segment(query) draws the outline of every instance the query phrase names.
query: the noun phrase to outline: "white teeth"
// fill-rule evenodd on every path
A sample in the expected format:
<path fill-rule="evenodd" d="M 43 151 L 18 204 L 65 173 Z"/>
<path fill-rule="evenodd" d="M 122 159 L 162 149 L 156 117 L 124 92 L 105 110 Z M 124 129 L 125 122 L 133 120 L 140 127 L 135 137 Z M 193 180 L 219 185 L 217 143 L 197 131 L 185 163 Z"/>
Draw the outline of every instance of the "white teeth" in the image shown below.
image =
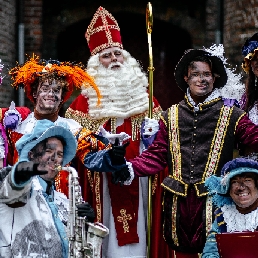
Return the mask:
<path fill-rule="evenodd" d="M 238 195 L 241 196 L 239 197 L 246 196 L 248 195 L 248 193 L 243 193 Z"/>

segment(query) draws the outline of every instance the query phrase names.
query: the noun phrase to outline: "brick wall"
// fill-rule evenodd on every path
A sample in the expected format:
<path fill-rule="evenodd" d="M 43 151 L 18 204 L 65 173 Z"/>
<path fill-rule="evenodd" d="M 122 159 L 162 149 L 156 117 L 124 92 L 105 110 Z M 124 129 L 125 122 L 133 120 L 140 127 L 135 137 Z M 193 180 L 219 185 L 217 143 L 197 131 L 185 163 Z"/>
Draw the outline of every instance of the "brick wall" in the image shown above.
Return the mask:
<path fill-rule="evenodd" d="M 30 57 L 33 53 L 37 55 L 41 56 L 42 50 L 43 39 L 42 32 L 42 12 L 43 0 L 25 0 L 24 3 L 24 13 L 25 35 L 25 54 L 30 55 Z"/>
<path fill-rule="evenodd" d="M 224 44 L 226 53 L 228 57 L 228 61 L 233 64 L 231 65 L 237 66 L 237 71 L 242 71 L 241 67 L 241 63 L 243 59 L 241 52 L 241 49 L 246 39 L 251 36 L 256 32 L 258 32 L 258 0 L 227 0 L 224 4 L 224 8 L 225 12 L 224 17 Z"/>
<path fill-rule="evenodd" d="M 207 47 L 216 42 L 216 32 L 219 28 L 219 22 L 223 22 L 222 33 L 223 42 L 225 49 L 225 55 L 233 67 L 238 66 L 237 71 L 242 71 L 240 66 L 242 61 L 241 48 L 246 39 L 258 31 L 258 0 L 203 0 L 196 2 L 185 0 L 184 5 L 174 4 L 167 5 L 164 1 L 158 5 L 153 0 L 153 9 L 155 18 L 179 28 L 189 34 L 191 38 L 191 43 L 193 47 Z M 59 2 L 58 8 L 53 11 L 53 6 L 49 6 L 49 1 L 45 0 L 23 0 L 24 6 L 25 44 L 25 53 L 30 56 L 34 53 L 44 58 L 55 58 L 58 56 L 56 47 L 58 35 L 68 27 L 85 19 L 90 19 L 97 8 L 99 4 L 92 5 L 86 2 L 80 1 L 75 1 L 71 8 L 69 1 L 54 0 Z M 15 5 L 22 0 L 0 0 L 0 57 L 7 67 L 12 67 L 18 59 L 17 42 L 17 15 L 18 6 Z M 3 84 L 0 88 L 0 107 L 8 106 L 12 99 L 16 99 L 17 91 L 14 92 L 10 85 L 10 81 L 7 75 Z M 139 1 L 130 6 L 132 12 L 145 13 L 146 4 Z M 115 13 L 122 9 L 126 11 L 129 7 L 122 6 L 115 3 L 111 3 L 104 7 Z M 219 9 L 218 2 L 223 4 L 222 9 L 222 18 L 218 18 Z M 88 51 L 84 37 L 82 38 L 85 48 L 84 52 Z M 173 39 L 177 41 L 180 35 L 172 35 Z M 66 8 L 63 6 L 70 6 Z"/>
<path fill-rule="evenodd" d="M 3 83 L 0 87 L 0 107 L 4 107 L 9 106 L 14 94 L 13 93 L 14 91 L 12 87 L 10 87 L 10 80 L 8 74 L 8 67 L 12 67 L 15 62 L 15 53 L 16 55 L 15 48 L 16 50 L 15 41 L 15 25 L 16 19 L 15 12 L 16 8 L 15 3 L 17 1 L 11 0 L 0 0 L 0 58 L 5 66 L 3 73 L 1 74 L 5 76 Z"/>

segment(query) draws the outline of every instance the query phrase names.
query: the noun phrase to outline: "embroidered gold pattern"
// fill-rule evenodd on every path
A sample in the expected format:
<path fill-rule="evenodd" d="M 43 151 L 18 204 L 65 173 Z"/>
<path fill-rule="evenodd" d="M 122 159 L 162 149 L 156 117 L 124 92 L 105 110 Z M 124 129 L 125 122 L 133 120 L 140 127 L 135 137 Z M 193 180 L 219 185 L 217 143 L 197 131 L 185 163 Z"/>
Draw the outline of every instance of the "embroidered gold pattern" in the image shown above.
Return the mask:
<path fill-rule="evenodd" d="M 114 134 L 116 133 L 116 118 L 111 118 L 111 133 Z"/>
<path fill-rule="evenodd" d="M 176 246 L 179 246 L 178 239 L 176 232 L 176 228 L 177 222 L 176 223 L 177 207 L 177 199 L 178 199 L 177 195 L 173 195 L 173 199 L 172 214 L 172 237 L 173 241 Z"/>
<path fill-rule="evenodd" d="M 214 134 L 214 138 L 213 138 L 210 152 L 208 160 L 203 178 L 204 180 L 212 175 L 216 169 L 218 165 L 218 163 L 222 149 L 224 140 L 226 135 L 226 129 L 229 123 L 229 118 L 232 112 L 232 108 L 225 106 L 224 106 L 221 111 L 220 117 Z"/>
<path fill-rule="evenodd" d="M 158 174 L 155 174 L 152 184 L 152 195 L 154 195 L 157 187 Z"/>
<path fill-rule="evenodd" d="M 90 186 L 92 193 L 94 189 L 93 183 L 94 185 L 94 182 L 92 176 L 92 172 L 88 169 L 86 169 L 87 173 L 87 176 Z"/>
<path fill-rule="evenodd" d="M 222 215 L 224 213 L 222 212 L 219 213 L 214 216 L 217 217 L 218 217 Z"/>
<path fill-rule="evenodd" d="M 102 215 L 101 206 L 100 189 L 100 174 L 99 172 L 95 172 L 94 174 L 95 186 L 96 200 L 96 204 L 97 218 L 97 222 L 101 222 L 101 213 Z"/>
<path fill-rule="evenodd" d="M 227 106 L 223 106 L 221 110 L 217 125 L 215 131 L 210 150 L 204 173 L 201 181 L 195 184 L 195 188 L 198 196 L 204 196 L 208 194 L 208 192 L 201 194 L 199 192 L 197 185 L 199 184 L 203 184 L 206 179 L 210 176 L 216 171 L 224 143 L 225 138 L 231 115 L 233 111 L 233 108 Z"/>
<path fill-rule="evenodd" d="M 70 108 L 68 108 L 65 114 L 65 118 L 73 119 L 78 122 L 81 126 L 93 132 L 97 132 L 100 126 L 106 123 L 110 118 L 111 117 L 103 118 L 98 120 L 94 119 L 87 114 L 83 113 L 84 112 L 74 110 Z M 133 141 L 141 139 L 140 138 L 140 131 L 142 123 L 144 119 L 144 118 L 148 116 L 148 111 L 144 112 L 144 113 L 137 115 L 131 117 L 132 131 L 131 135 Z M 153 109 L 153 119 L 159 120 L 161 112 L 161 107 L 157 107 Z M 116 118 L 111 118 L 114 119 Z M 113 130 L 112 128 L 110 129 Z M 112 126 L 112 122 L 111 125 Z"/>
<path fill-rule="evenodd" d="M 131 214 L 126 214 L 126 210 L 125 209 L 121 209 L 120 212 L 121 216 L 117 216 L 117 220 L 118 222 L 122 222 L 123 224 L 124 233 L 128 233 L 129 231 L 129 227 L 128 220 L 132 220 L 132 218 Z"/>
<path fill-rule="evenodd" d="M 181 180 L 181 157 L 180 146 L 179 137 L 178 118 L 178 105 L 173 105 L 170 109 L 171 113 L 170 117 L 171 119 L 170 123 L 171 129 L 170 131 L 171 133 L 170 150 L 172 155 L 173 161 L 173 177 L 179 180 Z"/>
<path fill-rule="evenodd" d="M 221 222 L 220 223 L 219 221 L 218 226 L 224 225 L 222 224 L 225 224 L 225 221 Z"/>
<path fill-rule="evenodd" d="M 97 120 L 93 119 L 87 114 L 84 113 L 80 111 L 74 110 L 70 108 L 68 108 L 65 114 L 65 117 L 70 119 L 74 119 L 76 121 L 83 127 L 93 132 L 97 132 L 100 126 L 106 123 L 110 118 L 105 118 Z"/>
<path fill-rule="evenodd" d="M 242 117 L 246 115 L 245 111 L 238 119 L 235 126 L 234 133 L 236 132 L 236 129 L 240 120 L 242 119 Z"/>
<path fill-rule="evenodd" d="M 181 196 L 186 196 L 187 192 L 187 184 L 184 183 L 181 179 L 181 159 L 180 146 L 179 137 L 178 118 L 178 105 L 173 105 L 168 111 L 168 129 L 169 145 L 170 151 L 172 158 L 172 167 L 173 175 L 168 176 L 179 181 L 184 185 L 185 189 L 184 195 L 183 193 L 177 192 L 161 183 L 162 188 L 163 187 L 170 192 L 174 193 Z M 165 121 L 166 120 L 161 117 L 161 119 Z"/>
<path fill-rule="evenodd" d="M 120 31 L 120 29 L 116 20 L 115 19 L 108 11 L 101 7 L 97 10 L 92 19 L 89 26 L 88 27 L 85 35 L 88 43 L 90 41 L 90 37 L 96 33 L 99 33 L 100 31 L 104 31 L 108 42 L 99 46 L 92 50 L 91 55 L 95 55 L 96 54 L 100 51 L 108 47 L 113 46 L 117 46 L 121 48 L 123 48 L 122 44 L 118 42 L 113 42 L 112 35 L 110 30 L 115 30 Z M 99 18 L 101 18 L 103 25 L 94 28 L 94 27 L 96 23 Z M 107 17 L 112 20 L 113 24 L 109 24 Z"/>
<path fill-rule="evenodd" d="M 206 235 L 207 237 L 208 233 L 210 230 L 212 226 L 212 197 L 208 196 L 206 200 Z"/>

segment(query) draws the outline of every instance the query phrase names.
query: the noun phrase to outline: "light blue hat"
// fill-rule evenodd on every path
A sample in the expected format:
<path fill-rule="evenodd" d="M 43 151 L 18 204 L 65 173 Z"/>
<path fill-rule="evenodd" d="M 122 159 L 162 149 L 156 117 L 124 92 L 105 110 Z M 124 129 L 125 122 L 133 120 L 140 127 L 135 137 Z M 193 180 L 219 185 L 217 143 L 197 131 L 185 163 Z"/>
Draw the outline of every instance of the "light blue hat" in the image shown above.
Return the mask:
<path fill-rule="evenodd" d="M 246 158 L 237 158 L 230 161 L 228 162 L 223 166 L 220 177 L 214 176 L 214 175 L 206 179 L 205 184 L 209 191 L 209 194 L 213 196 L 212 197 L 213 202 L 216 206 L 221 207 L 226 204 L 232 204 L 233 202 L 232 198 L 228 195 L 229 191 L 230 183 L 230 179 L 235 176 L 245 173 L 253 173 L 258 174 L 258 162 L 254 160 Z"/>
<path fill-rule="evenodd" d="M 46 119 L 38 120 L 32 132 L 28 134 L 23 135 L 16 143 L 16 148 L 18 152 L 19 156 L 19 161 L 23 161 L 28 160 L 28 152 L 35 146 L 40 142 L 50 137 L 57 137 L 62 139 L 66 143 L 64 147 L 64 153 L 62 165 L 68 164 L 74 157 L 76 153 L 77 147 L 77 142 L 74 136 L 68 127 L 67 123 L 61 123 L 57 125 Z"/>

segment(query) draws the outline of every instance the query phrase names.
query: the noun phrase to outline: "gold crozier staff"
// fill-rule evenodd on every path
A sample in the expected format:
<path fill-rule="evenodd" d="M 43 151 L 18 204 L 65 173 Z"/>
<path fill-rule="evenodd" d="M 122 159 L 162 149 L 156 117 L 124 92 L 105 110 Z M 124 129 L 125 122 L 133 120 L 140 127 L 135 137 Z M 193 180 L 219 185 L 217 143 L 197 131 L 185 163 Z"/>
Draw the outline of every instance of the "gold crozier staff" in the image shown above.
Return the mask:
<path fill-rule="evenodd" d="M 149 108 L 148 117 L 152 119 L 153 103 L 153 70 L 154 72 L 153 62 L 152 45 L 151 36 L 153 23 L 152 6 L 150 2 L 148 2 L 146 10 L 146 23 L 148 40 L 149 56 L 149 65 L 148 69 L 149 75 Z M 151 176 L 149 176 L 148 183 L 148 206 L 147 227 L 147 257 L 149 258 L 150 256 L 151 235 L 151 231 L 152 213 L 152 198 L 151 200 L 152 192 L 152 180 Z"/>

